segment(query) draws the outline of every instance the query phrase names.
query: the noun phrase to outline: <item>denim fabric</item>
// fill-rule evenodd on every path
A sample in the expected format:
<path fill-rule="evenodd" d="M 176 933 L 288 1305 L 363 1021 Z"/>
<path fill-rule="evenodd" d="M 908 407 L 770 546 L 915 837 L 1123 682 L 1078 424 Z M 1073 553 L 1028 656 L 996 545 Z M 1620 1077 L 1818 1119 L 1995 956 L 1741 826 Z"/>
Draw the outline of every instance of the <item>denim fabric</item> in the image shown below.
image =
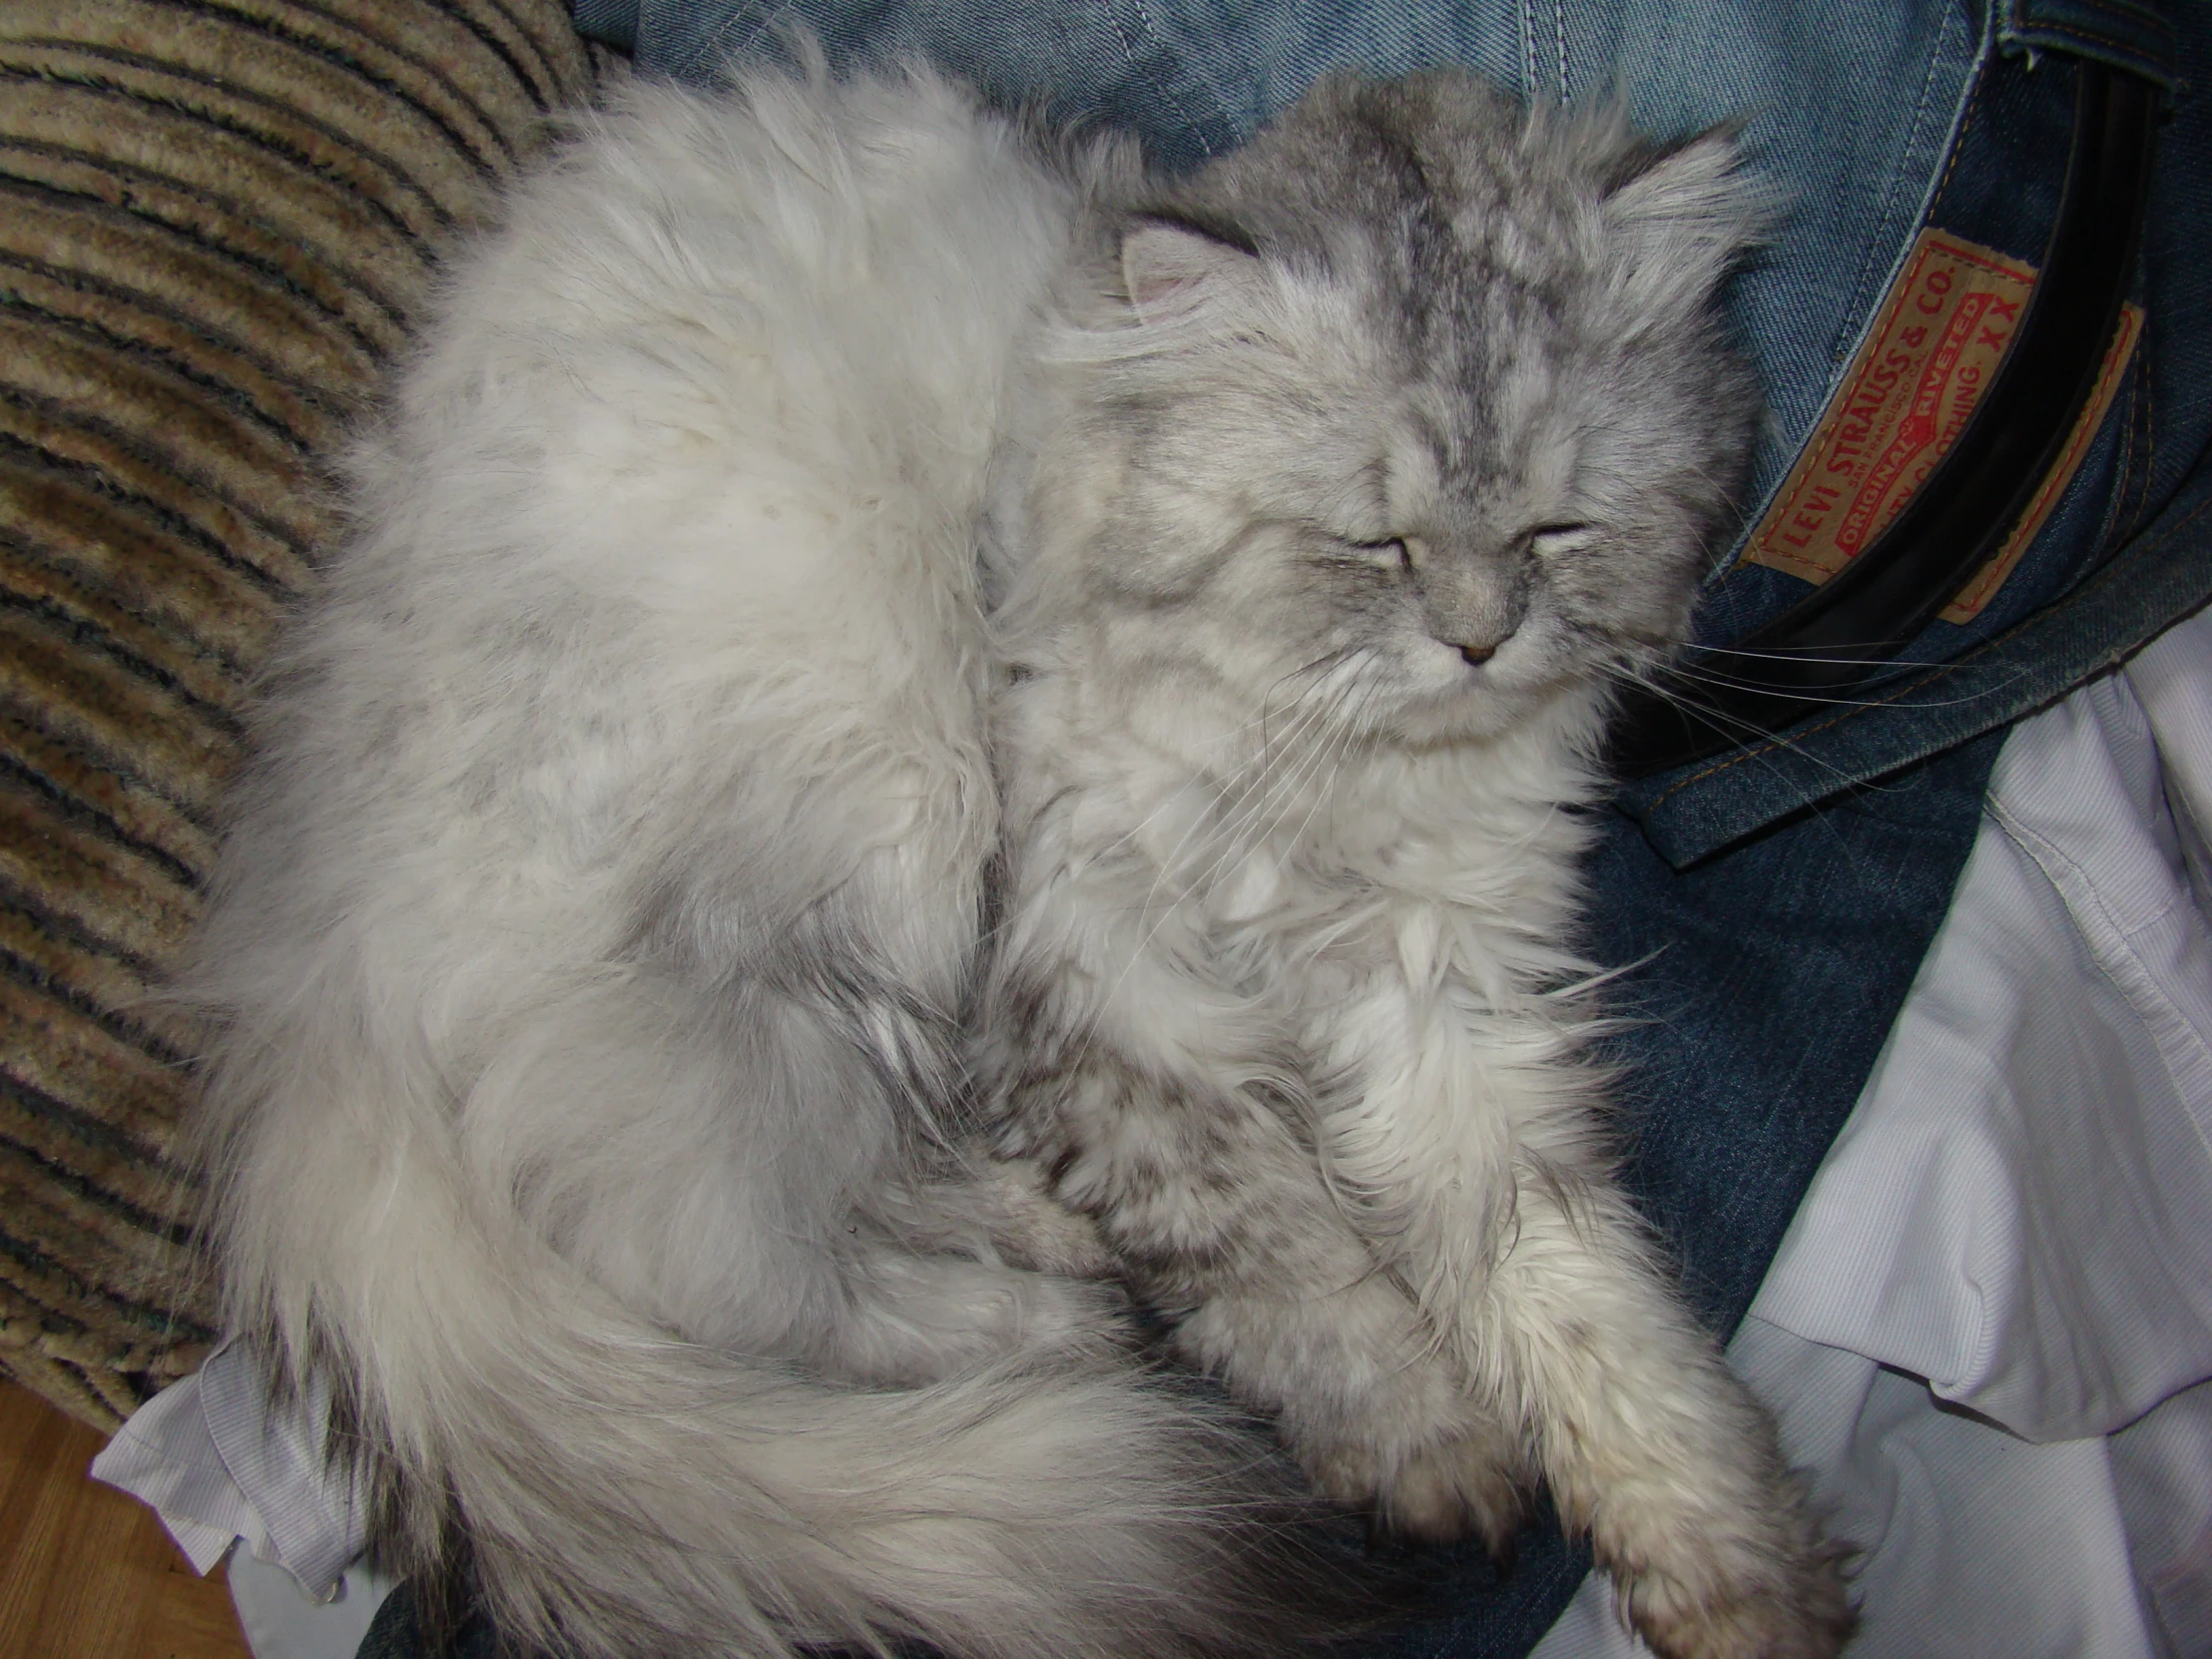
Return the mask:
<path fill-rule="evenodd" d="M 1807 802 L 1823 802 L 1849 788 L 1874 788 L 1893 771 L 2009 724 L 2123 660 L 2143 641 L 2204 604 L 2212 583 L 2212 469 L 2201 469 L 2158 517 L 2065 597 L 1954 657 L 1774 737 L 1629 787 L 1618 797 L 1622 809 L 1640 821 L 1648 843 L 1678 867 L 1693 867 Z M 1885 724 L 1866 717 L 1891 709 L 1907 718 Z"/>
<path fill-rule="evenodd" d="M 2077 54 L 2126 69 L 2173 91 L 2177 76 L 2175 22 L 2157 5 L 2131 0 L 2016 0 L 2002 11 L 1999 40 L 2008 48 L 2036 48 Z"/>
<path fill-rule="evenodd" d="M 2111 410 L 2053 513 L 1995 600 L 1969 625 L 1933 624 L 1883 680 L 1771 741 L 1642 781 L 1622 792 L 1621 802 L 1676 863 L 1692 862 L 1788 813 L 2032 712 L 2212 597 L 2212 530 L 2199 511 L 2212 423 L 2212 115 L 2199 91 L 2212 71 L 2212 10 L 2195 3 L 2170 8 L 2181 24 L 2170 63 L 2181 77 L 2163 133 L 2136 295 L 2149 321 Z M 2055 210 L 2075 67 L 2067 57 L 1998 54 L 1985 63 L 1929 214 L 1931 222 L 2035 264 Z M 1701 639 L 1723 643 L 1776 614 L 1807 591 L 1795 576 L 1741 565 L 1712 587 L 1700 612 Z"/>
<path fill-rule="evenodd" d="M 468 1621 L 439 1652 L 433 1653 L 423 1634 L 409 1583 L 401 1582 L 384 1598 L 355 1652 L 355 1659 L 511 1659 L 510 1650 L 502 1644 L 489 1621 L 479 1616 Z"/>
<path fill-rule="evenodd" d="M 1771 742 L 1624 790 L 1595 856 L 1590 951 L 1603 962 L 1638 965 L 1622 981 L 1623 1126 L 1630 1183 L 1679 1260 L 1691 1300 L 1722 1335 L 1745 1311 L 1815 1168 L 1856 1099 L 1943 911 L 1973 838 L 1987 775 L 2006 725 L 2112 663 L 2212 592 L 2212 126 L 2201 92 L 2212 69 L 2212 0 L 576 0 L 580 27 L 632 50 L 644 70 L 704 79 L 723 61 L 775 52 L 784 25 L 813 29 L 836 65 L 916 53 L 1008 100 L 1129 126 L 1170 164 L 1189 166 L 1236 143 L 1327 69 L 1352 64 L 1383 72 L 1456 61 L 1519 93 L 1576 103 L 1621 92 L 1644 127 L 1665 134 L 1741 119 L 1749 159 L 1789 193 L 1790 214 L 1774 246 L 1737 280 L 1730 300 L 1771 408 L 1746 520 L 1753 523 L 1803 445 L 1920 228 L 1929 222 L 2039 264 L 2063 164 L 2074 60 L 2083 55 L 2149 75 L 2171 91 L 2138 293 L 2149 317 L 2130 372 L 2073 482 L 1998 599 L 1968 627 L 1935 624 L 1883 685 Z M 1517 1571 L 1500 1585 L 1477 1553 L 1436 1559 L 1440 1611 L 1370 1646 L 1377 1659 L 1523 1654 L 1571 1596 L 1588 1558 L 1545 1521 L 1524 1532 Z M 1806 593 L 1795 576 L 1722 562 L 1700 611 L 1702 637 L 1725 641 Z M 395 1594 L 378 1629 L 408 1616 Z"/>

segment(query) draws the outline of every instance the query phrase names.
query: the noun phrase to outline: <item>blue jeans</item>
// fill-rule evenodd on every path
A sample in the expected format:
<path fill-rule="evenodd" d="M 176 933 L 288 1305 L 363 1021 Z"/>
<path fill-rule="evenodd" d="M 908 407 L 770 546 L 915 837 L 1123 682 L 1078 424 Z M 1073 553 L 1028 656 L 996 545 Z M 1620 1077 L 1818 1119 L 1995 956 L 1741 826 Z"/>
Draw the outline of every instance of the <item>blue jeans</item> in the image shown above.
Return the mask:
<path fill-rule="evenodd" d="M 2010 578 L 1971 622 L 1932 624 L 1878 685 L 1787 735 L 1623 788 L 1595 859 L 1590 951 L 1604 962 L 1638 963 L 1620 994 L 1639 1020 L 1616 1039 L 1627 1077 L 1622 1117 L 1629 1182 L 1680 1260 L 1687 1293 L 1717 1333 L 1728 1334 L 1749 1305 L 1814 1170 L 1856 1099 L 1950 898 L 2003 731 L 2212 596 L 2212 4 L 2191 0 L 575 0 L 583 30 L 632 51 L 643 70 L 705 80 L 721 62 L 777 52 L 781 24 L 810 26 L 837 64 L 916 53 L 1006 99 L 1132 127 L 1167 164 L 1190 167 L 1235 145 L 1324 71 L 1349 64 L 1386 73 L 1455 61 L 1525 95 L 1577 103 L 1621 90 L 1645 130 L 1675 134 L 1738 118 L 1750 161 L 1789 192 L 1789 216 L 1773 247 L 1735 282 L 1730 301 L 1771 408 L 1746 520 L 1754 523 L 1804 447 L 1918 233 L 1929 223 L 2029 265 L 2039 261 L 2056 208 L 2076 67 L 2083 55 L 2149 76 L 2170 91 L 2136 295 L 2148 319 L 2129 370 L 2065 491 Z M 1375 1655 L 1517 1655 L 1547 1629 L 1588 1567 L 1587 1555 L 1541 1520 L 1522 1537 L 1517 1571 L 1501 1585 L 1477 1551 L 1440 1561 L 1436 1611 L 1372 1645 Z M 1725 643 L 1779 613 L 1808 591 L 1797 575 L 1724 560 L 1700 605 L 1700 637 Z"/>

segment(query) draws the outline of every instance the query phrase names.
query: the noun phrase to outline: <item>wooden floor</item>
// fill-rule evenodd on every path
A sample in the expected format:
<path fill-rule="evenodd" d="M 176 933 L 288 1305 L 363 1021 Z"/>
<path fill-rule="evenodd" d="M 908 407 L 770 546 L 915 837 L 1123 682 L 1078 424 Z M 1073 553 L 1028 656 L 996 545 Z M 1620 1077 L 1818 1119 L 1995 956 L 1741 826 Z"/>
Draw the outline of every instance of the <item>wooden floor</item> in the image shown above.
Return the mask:
<path fill-rule="evenodd" d="M 69 1419 L 23 1388 L 0 1381 L 0 1659 L 247 1659 L 248 1653 L 221 1569 L 205 1579 L 198 1577 L 147 1507 L 84 1472 L 105 1441 L 97 1431 Z"/>

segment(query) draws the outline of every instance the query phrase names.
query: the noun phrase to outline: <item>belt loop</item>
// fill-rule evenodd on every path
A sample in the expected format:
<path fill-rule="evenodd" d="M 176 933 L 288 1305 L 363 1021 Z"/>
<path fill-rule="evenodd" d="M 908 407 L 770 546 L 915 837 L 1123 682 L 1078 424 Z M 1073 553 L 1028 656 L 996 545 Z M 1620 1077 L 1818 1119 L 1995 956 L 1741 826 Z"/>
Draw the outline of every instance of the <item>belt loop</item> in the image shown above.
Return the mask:
<path fill-rule="evenodd" d="M 2152 82 L 2169 104 L 2178 84 L 2175 69 L 2177 30 L 2162 0 L 1991 0 L 1998 50 L 2008 56 L 2030 56 L 2046 50 L 2092 60 Z"/>

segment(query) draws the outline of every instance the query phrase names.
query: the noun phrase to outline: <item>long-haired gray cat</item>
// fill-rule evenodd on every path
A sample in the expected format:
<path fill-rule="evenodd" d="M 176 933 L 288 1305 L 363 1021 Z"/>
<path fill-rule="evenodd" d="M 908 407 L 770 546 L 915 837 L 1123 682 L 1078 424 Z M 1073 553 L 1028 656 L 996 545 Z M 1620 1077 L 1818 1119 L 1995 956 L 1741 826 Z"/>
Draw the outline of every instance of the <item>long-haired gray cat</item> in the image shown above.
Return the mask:
<path fill-rule="evenodd" d="M 1536 1474 L 1596 1537 L 1640 1627 L 1670 1656 L 1830 1654 L 1846 1621 L 1835 1565 L 1776 1460 L 1770 1429 L 1672 1305 L 1600 1160 L 1567 944 L 1604 674 L 1675 637 L 1752 401 L 1709 316 L 1748 214 L 1721 141 L 1654 153 L 1611 125 L 1527 120 L 1459 76 L 1324 88 L 1241 155 L 1171 189 L 1111 141 L 1043 147 L 923 74 L 830 82 L 819 73 L 703 95 L 636 89 L 511 198 L 502 228 L 456 261 L 426 338 L 349 467 L 354 528 L 274 681 L 193 983 L 216 1027 L 202 1124 L 233 1322 L 265 1343 L 281 1383 L 330 1387 L 388 1559 L 424 1571 L 462 1550 L 507 1635 L 579 1655 L 747 1654 L 921 1638 L 955 1654 L 1030 1659 L 1278 1652 L 1323 1626 L 1285 1585 L 1308 1574 L 1275 1465 L 1219 1410 L 1132 1361 L 1118 1296 L 1072 1276 L 1117 1271 L 1178 1320 L 1177 1345 L 1269 1412 L 1318 1485 L 1418 1538 L 1503 1529 Z M 995 726 L 1008 807 L 1003 938 L 978 997 L 980 915 L 1000 836 L 985 596 L 1002 594 L 1007 665 Z M 972 1057 L 1026 1164 L 973 1157 Z"/>
<path fill-rule="evenodd" d="M 1460 77 L 1324 87 L 1274 130 L 1123 226 L 1117 285 L 1079 293 L 1042 337 L 993 505 L 1005 542 L 998 634 L 1010 672 L 992 723 L 1003 793 L 1004 908 L 987 976 L 980 1070 L 1008 1151 L 1046 1170 L 1051 1194 L 1094 1219 L 1135 1291 L 1173 1318 L 1176 1351 L 1272 1415 L 1317 1487 L 1412 1537 L 1510 1541 L 1537 1479 L 1610 1568 L 1635 1627 L 1667 1656 L 1830 1654 L 1850 1628 L 1839 1568 L 1782 1468 L 1769 1425 L 1672 1299 L 1608 1163 L 1602 1073 L 1578 1053 L 1596 1022 L 1571 942 L 1609 688 L 1682 638 L 1697 574 L 1746 457 L 1757 398 L 1718 328 L 1713 295 L 1758 217 L 1721 136 L 1657 154 L 1612 125 L 1528 118 Z"/>

